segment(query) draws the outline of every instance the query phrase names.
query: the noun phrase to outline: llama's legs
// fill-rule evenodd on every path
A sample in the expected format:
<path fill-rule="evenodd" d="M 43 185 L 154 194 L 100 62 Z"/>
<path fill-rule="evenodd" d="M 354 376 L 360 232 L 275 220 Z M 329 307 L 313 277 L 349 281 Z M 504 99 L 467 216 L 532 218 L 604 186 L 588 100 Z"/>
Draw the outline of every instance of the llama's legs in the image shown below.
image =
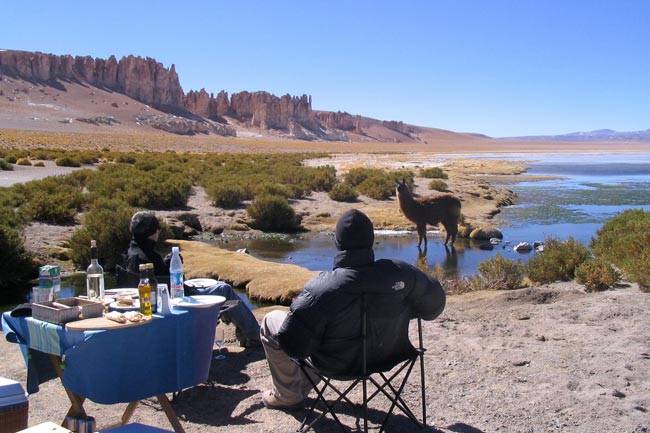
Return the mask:
<path fill-rule="evenodd" d="M 445 227 L 446 235 L 445 245 L 448 245 L 448 243 L 451 239 L 451 241 L 449 245 L 453 246 L 455 242 L 457 236 L 458 230 L 457 223 L 455 222 L 444 222 L 443 225 Z"/>
<path fill-rule="evenodd" d="M 424 240 L 424 245 L 425 251 L 427 248 L 426 225 L 426 224 L 422 224 L 424 225 L 417 225 L 417 231 L 419 239 L 418 243 L 418 247 L 420 247 L 423 240 Z"/>

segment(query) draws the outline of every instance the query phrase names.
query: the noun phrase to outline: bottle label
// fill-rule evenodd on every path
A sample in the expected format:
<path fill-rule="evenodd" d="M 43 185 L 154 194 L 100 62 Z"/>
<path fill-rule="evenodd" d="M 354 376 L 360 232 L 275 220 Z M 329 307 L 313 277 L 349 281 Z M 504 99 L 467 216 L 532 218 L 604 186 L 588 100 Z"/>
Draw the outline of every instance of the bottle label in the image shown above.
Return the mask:
<path fill-rule="evenodd" d="M 170 286 L 174 288 L 184 287 L 183 286 L 183 273 L 179 272 L 175 272 L 170 274 Z"/>

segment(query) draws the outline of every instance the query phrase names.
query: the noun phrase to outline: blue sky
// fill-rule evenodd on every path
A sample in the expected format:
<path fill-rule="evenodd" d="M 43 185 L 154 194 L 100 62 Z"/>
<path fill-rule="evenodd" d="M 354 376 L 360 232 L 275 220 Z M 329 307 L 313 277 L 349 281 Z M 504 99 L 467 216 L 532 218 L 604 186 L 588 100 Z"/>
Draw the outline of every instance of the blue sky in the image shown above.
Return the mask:
<path fill-rule="evenodd" d="M 311 95 L 313 109 L 338 111 L 462 132 L 480 132 L 494 137 L 553 134 L 609 128 L 621 131 L 650 129 L 650 0 L 446 0 L 356 1 L 352 0 L 168 1 L 144 2 L 115 0 L 111 2 L 39 1 L 3 2 L 0 30 L 0 48 L 100 57 L 134 55 L 155 58 L 167 68 L 174 64 L 185 92 L 202 88 L 214 93 L 264 90 L 277 95 Z"/>

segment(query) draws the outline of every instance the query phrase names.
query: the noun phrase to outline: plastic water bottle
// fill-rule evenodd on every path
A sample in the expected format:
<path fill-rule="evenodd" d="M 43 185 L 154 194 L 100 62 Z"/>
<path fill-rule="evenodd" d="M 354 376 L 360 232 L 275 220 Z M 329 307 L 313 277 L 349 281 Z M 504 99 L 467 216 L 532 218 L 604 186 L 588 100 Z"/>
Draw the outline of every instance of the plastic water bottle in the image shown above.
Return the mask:
<path fill-rule="evenodd" d="M 179 247 L 175 246 L 172 249 L 172 257 L 170 263 L 170 297 L 173 299 L 177 298 L 181 298 L 184 296 L 183 277 L 183 265 L 180 256 L 179 251 Z"/>

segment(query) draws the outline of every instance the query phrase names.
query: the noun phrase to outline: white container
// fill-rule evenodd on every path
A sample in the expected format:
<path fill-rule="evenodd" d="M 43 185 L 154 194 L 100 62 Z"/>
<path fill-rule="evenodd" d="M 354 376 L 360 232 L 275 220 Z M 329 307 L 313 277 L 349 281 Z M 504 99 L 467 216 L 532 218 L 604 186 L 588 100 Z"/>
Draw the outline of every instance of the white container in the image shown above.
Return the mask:
<path fill-rule="evenodd" d="M 0 377 L 0 433 L 12 433 L 27 428 L 28 422 L 28 404 L 27 395 L 20 383 L 6 378 Z"/>

